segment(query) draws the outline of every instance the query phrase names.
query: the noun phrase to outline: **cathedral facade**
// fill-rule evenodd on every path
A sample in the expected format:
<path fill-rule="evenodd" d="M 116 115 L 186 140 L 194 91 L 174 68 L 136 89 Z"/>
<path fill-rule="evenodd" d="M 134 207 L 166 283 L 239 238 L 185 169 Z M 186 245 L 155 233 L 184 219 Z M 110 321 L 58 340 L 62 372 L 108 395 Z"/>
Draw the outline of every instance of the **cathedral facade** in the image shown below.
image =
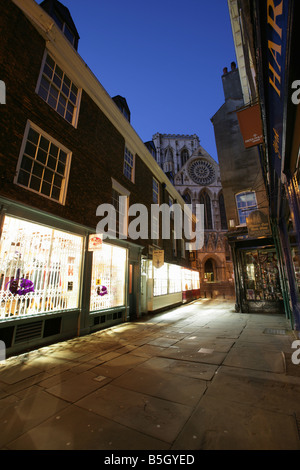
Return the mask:
<path fill-rule="evenodd" d="M 200 144 L 199 136 L 195 135 L 177 135 L 156 133 L 153 137 L 151 142 L 146 143 L 153 156 L 187 204 L 191 204 L 194 212 L 196 212 L 196 204 L 204 204 L 204 246 L 195 253 L 190 254 L 193 258 L 194 266 L 200 273 L 201 291 L 203 296 L 234 295 L 233 269 L 227 237 L 227 226 L 224 200 L 220 176 L 219 165 Z"/>

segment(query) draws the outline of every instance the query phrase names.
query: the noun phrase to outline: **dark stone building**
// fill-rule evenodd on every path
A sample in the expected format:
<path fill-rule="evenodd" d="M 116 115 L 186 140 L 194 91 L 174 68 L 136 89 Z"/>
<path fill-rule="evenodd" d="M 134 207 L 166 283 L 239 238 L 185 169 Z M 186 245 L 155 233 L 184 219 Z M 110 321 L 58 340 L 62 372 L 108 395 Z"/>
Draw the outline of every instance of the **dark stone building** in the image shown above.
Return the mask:
<path fill-rule="evenodd" d="M 224 104 L 211 119 L 214 127 L 228 226 L 228 240 L 231 247 L 234 266 L 236 297 L 236 311 L 247 312 L 267 311 L 277 312 L 283 308 L 283 299 L 280 280 L 280 272 L 278 264 L 278 258 L 271 231 L 269 217 L 268 198 L 261 161 L 261 135 L 257 135 L 252 142 L 246 141 L 242 132 L 244 121 L 248 125 L 251 121 L 249 113 L 258 110 L 250 104 L 245 103 L 240 79 L 240 75 L 235 63 L 231 63 L 231 71 L 225 68 L 222 77 L 225 100 Z"/>

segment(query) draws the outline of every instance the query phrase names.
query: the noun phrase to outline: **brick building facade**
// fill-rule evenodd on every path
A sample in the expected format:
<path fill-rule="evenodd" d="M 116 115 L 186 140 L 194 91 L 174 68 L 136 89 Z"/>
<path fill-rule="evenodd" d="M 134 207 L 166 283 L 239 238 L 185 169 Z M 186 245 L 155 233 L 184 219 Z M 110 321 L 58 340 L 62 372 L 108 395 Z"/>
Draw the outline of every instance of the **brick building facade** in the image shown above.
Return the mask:
<path fill-rule="evenodd" d="M 150 227 L 151 204 L 160 204 L 171 197 L 184 208 L 184 202 L 158 165 L 154 165 L 151 154 L 132 128 L 127 115 L 120 111 L 120 102 L 127 105 L 126 100 L 111 98 L 76 51 L 79 36 L 69 11 L 57 0 L 48 0 L 39 5 L 33 0 L 3 0 L 1 20 L 2 39 L 0 44 L 1 78 L 6 85 L 6 105 L 1 105 L 0 122 L 0 193 L 1 223 L 0 256 L 0 338 L 5 342 L 8 354 L 80 334 L 85 334 L 183 301 L 198 296 L 199 280 L 191 269 L 182 240 L 162 240 L 159 234 L 153 239 L 130 239 L 127 232 L 122 230 L 122 221 L 129 222 L 118 197 L 123 196 L 126 208 L 135 204 L 142 204 L 148 209 Z M 103 204 L 109 204 L 117 213 L 117 236 L 111 233 L 100 242 L 101 249 L 91 248 L 90 241 L 96 234 Z M 164 250 L 164 265 L 161 271 L 153 266 L 153 250 Z"/>

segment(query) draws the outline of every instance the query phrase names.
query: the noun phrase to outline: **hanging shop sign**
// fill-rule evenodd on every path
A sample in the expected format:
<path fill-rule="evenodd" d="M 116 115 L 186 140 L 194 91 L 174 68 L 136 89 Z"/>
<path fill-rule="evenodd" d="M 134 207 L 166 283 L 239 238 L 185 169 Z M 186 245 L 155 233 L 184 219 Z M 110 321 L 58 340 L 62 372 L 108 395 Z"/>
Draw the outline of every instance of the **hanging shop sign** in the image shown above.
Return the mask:
<path fill-rule="evenodd" d="M 93 251 L 97 250 L 102 249 L 103 239 L 102 235 L 100 234 L 91 234 L 93 235 L 89 235 L 89 242 L 88 251 Z"/>
<path fill-rule="evenodd" d="M 163 266 L 164 264 L 164 250 L 153 250 L 153 264 L 155 268 L 159 268 Z"/>
<path fill-rule="evenodd" d="M 263 135 L 261 118 L 259 104 L 252 106 L 245 109 L 238 111 L 237 114 L 239 124 L 241 133 L 243 137 L 245 148 L 250 148 L 258 145 L 263 143 Z"/>
<path fill-rule="evenodd" d="M 275 170 L 278 176 L 281 176 L 282 164 L 283 143 L 284 121 L 284 108 L 286 80 L 287 80 L 286 73 L 287 49 L 290 0 L 264 0 L 261 4 L 263 11 L 263 15 L 262 20 L 264 23 L 263 31 L 265 31 L 263 44 L 262 45 L 266 55 L 267 64 L 266 69 L 267 70 L 265 79 L 268 128 L 269 152 L 271 165 Z"/>
<path fill-rule="evenodd" d="M 260 210 L 256 210 L 252 212 L 251 212 L 247 218 L 246 220 L 247 224 L 248 232 L 249 237 L 254 238 L 267 237 L 271 235 L 271 233 L 268 216 L 261 211 Z"/>

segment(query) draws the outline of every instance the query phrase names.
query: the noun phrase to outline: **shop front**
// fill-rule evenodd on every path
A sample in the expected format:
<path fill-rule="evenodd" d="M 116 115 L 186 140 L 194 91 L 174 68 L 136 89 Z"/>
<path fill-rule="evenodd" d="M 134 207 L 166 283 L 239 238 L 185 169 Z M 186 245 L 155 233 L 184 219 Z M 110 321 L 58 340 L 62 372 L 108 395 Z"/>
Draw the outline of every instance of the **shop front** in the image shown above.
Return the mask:
<path fill-rule="evenodd" d="M 123 322 L 128 320 L 128 263 L 130 259 L 138 260 L 139 247 L 124 242 L 120 244 L 118 240 L 104 241 L 98 249 L 89 251 L 88 244 L 91 234 L 86 228 L 52 216 L 11 203 L 1 212 L 0 263 L 0 340 L 5 342 L 7 355 L 17 354 L 26 350 L 85 334 Z"/>
<path fill-rule="evenodd" d="M 250 313 L 259 312 L 267 312 L 284 313 L 282 290 L 281 289 L 277 254 L 274 248 L 265 248 L 247 249 L 240 250 L 240 254 L 242 299 L 243 308 Z"/>
<path fill-rule="evenodd" d="M 199 272 L 181 267 L 182 266 L 169 263 L 164 263 L 161 267 L 156 268 L 151 260 L 147 259 L 142 259 L 142 302 L 144 311 L 158 311 L 173 306 L 179 305 L 185 302 L 194 300 L 200 297 L 200 283 Z"/>

